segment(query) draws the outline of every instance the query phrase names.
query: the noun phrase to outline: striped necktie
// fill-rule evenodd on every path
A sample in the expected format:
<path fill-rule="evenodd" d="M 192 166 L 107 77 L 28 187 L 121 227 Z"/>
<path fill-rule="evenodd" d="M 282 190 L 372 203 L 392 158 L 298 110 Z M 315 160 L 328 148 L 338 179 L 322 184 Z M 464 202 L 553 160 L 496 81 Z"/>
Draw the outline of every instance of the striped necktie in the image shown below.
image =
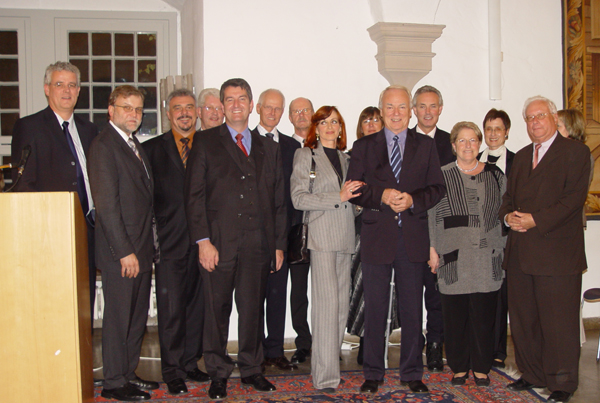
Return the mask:
<path fill-rule="evenodd" d="M 190 149 L 189 145 L 190 139 L 185 137 L 180 139 L 180 142 L 183 144 L 181 152 L 181 156 L 184 167 L 186 167 L 188 158 L 189 157 Z"/>
<path fill-rule="evenodd" d="M 394 144 L 391 155 L 391 159 L 390 164 L 394 174 L 397 182 L 399 182 L 399 178 L 402 166 L 402 157 L 400 151 L 399 142 L 398 144 L 399 136 L 393 136 Z"/>
<path fill-rule="evenodd" d="M 537 166 L 539 162 L 539 149 L 541 148 L 541 144 L 535 144 L 535 149 L 534 153 L 533 164 L 532 169 L 535 169 Z"/>

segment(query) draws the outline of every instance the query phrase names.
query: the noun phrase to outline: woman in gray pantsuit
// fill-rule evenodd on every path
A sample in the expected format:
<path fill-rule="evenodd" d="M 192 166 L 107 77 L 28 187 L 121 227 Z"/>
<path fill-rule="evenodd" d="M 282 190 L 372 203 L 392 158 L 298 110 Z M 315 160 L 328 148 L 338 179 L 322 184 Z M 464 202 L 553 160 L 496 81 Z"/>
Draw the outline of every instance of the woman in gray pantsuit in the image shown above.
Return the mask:
<path fill-rule="evenodd" d="M 346 147 L 346 134 L 344 122 L 336 107 L 330 106 L 323 106 L 313 115 L 311 128 L 305 142 L 305 147 L 296 151 L 291 179 L 291 197 L 295 208 L 309 213 L 308 232 L 308 246 L 311 258 L 311 315 L 313 338 L 311 361 L 311 370 L 314 388 L 330 392 L 334 391 L 340 382 L 339 355 L 345 332 L 348 310 L 350 283 L 351 256 L 354 251 L 354 217 L 357 210 L 348 200 L 358 195 L 357 190 L 364 184 L 359 181 L 345 181 L 349 160 L 348 156 L 342 152 Z M 311 165 L 313 158 L 315 162 L 315 175 L 312 192 L 309 190 Z"/>

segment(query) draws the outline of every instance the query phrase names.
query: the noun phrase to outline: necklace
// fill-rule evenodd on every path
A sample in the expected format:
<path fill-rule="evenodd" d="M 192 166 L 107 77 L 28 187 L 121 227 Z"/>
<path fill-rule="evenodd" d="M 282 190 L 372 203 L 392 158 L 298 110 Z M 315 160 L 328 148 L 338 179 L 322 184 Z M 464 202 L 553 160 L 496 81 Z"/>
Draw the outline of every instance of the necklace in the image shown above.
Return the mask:
<path fill-rule="evenodd" d="M 479 164 L 479 163 L 478 159 L 477 162 L 474 168 L 466 170 L 461 168 L 458 164 L 458 161 L 455 162 L 459 170 L 465 173 L 468 173 L 473 171 L 476 170 Z"/>

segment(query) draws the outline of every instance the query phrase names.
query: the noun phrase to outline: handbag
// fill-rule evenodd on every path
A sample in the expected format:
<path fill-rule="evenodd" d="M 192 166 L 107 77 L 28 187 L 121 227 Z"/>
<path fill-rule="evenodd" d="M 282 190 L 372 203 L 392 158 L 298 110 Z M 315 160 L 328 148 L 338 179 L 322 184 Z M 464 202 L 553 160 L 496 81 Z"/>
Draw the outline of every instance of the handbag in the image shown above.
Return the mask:
<path fill-rule="evenodd" d="M 310 253 L 307 247 L 309 210 L 304 212 L 303 222 L 292 226 L 288 238 L 288 265 L 302 264 L 306 264 L 310 262 Z M 313 185 L 316 176 L 315 167 L 316 169 L 314 158 L 311 158 L 311 168 L 309 174 L 310 179 L 309 186 L 309 192 L 312 193 Z M 311 150 L 313 157 L 315 153 Z"/>

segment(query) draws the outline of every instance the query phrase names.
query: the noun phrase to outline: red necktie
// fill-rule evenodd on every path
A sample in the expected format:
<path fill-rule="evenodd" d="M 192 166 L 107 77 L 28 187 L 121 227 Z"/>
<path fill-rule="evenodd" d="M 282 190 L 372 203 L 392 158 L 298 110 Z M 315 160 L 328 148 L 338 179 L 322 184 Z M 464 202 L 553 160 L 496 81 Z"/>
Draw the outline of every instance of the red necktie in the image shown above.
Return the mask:
<path fill-rule="evenodd" d="M 533 162 L 533 168 L 531 169 L 535 169 L 538 164 L 539 160 L 539 149 L 541 148 L 541 144 L 535 144 L 535 148 Z"/>
<path fill-rule="evenodd" d="M 243 138 L 242 134 L 237 133 L 236 138 L 237 142 L 236 143 L 237 145 L 248 158 L 248 153 L 243 143 L 242 142 L 242 138 Z"/>

